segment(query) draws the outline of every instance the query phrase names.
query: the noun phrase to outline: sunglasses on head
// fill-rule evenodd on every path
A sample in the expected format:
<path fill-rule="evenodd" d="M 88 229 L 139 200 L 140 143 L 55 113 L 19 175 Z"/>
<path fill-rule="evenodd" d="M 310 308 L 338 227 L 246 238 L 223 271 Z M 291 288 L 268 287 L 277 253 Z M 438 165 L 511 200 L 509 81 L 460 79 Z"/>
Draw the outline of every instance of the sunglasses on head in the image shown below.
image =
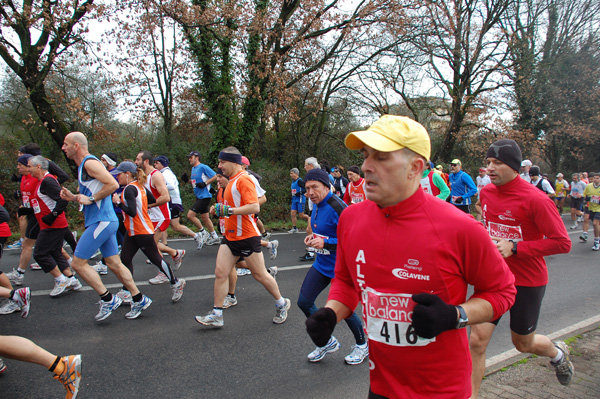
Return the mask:
<path fill-rule="evenodd" d="M 457 166 L 459 164 L 451 164 L 451 166 Z"/>

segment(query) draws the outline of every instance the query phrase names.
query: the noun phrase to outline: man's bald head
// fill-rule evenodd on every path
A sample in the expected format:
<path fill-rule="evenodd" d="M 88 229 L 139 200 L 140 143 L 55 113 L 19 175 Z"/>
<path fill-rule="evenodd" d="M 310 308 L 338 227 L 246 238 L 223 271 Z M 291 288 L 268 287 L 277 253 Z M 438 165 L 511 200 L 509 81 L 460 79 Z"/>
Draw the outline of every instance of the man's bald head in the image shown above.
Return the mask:
<path fill-rule="evenodd" d="M 83 133 L 79 132 L 73 132 L 68 134 L 65 138 L 65 140 L 69 140 L 70 143 L 74 144 L 78 144 L 82 147 L 86 149 L 88 149 L 88 142 L 86 137 Z"/>

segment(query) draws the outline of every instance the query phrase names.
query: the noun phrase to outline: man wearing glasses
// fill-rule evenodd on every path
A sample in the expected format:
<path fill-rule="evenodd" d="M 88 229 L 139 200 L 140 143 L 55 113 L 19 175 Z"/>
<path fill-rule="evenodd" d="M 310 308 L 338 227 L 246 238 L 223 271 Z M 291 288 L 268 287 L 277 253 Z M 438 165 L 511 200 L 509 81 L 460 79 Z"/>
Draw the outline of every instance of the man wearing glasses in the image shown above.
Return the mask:
<path fill-rule="evenodd" d="M 451 172 L 449 176 L 450 186 L 451 191 L 450 196 L 450 203 L 454 205 L 465 213 L 470 213 L 471 197 L 477 194 L 477 188 L 472 178 L 466 173 L 461 170 L 462 164 L 459 159 L 454 159 L 450 165 Z"/>

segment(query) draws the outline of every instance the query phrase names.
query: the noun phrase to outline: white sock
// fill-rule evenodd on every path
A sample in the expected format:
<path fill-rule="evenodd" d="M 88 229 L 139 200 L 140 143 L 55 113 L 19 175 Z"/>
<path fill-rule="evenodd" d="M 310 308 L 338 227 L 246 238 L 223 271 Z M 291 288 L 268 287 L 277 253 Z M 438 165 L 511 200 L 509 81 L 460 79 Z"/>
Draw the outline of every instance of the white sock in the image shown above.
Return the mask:
<path fill-rule="evenodd" d="M 281 308 L 282 307 L 285 305 L 285 301 L 283 297 L 281 297 L 277 300 L 276 301 L 276 306 Z"/>
<path fill-rule="evenodd" d="M 223 309 L 217 309 L 213 308 L 213 314 L 215 314 L 217 316 L 222 317 L 223 313 Z"/>
<path fill-rule="evenodd" d="M 213 231 L 211 234 L 212 237 L 214 238 L 218 238 L 218 236 L 216 232 L 217 231 Z"/>
<path fill-rule="evenodd" d="M 551 359 L 551 362 L 555 364 L 559 362 L 563 357 L 564 355 L 562 351 L 561 350 L 557 350 L 558 352 L 557 356 Z"/>
<path fill-rule="evenodd" d="M 271 244 L 273 243 L 269 242 L 268 241 L 267 248 L 271 249 L 273 245 Z"/>
<path fill-rule="evenodd" d="M 26 270 L 22 269 L 19 267 L 18 266 L 17 271 L 20 272 L 22 274 L 24 274 Z"/>
<path fill-rule="evenodd" d="M 65 281 L 67 279 L 65 275 L 61 274 L 60 273 L 59 277 L 57 277 L 56 276 L 55 281 L 59 283 Z"/>

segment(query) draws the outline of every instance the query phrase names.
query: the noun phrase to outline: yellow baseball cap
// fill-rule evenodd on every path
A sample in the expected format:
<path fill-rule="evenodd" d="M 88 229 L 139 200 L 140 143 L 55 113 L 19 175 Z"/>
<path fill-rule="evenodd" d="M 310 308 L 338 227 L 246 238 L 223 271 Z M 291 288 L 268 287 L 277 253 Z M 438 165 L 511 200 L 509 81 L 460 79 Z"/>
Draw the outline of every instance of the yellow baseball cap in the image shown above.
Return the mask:
<path fill-rule="evenodd" d="M 429 160 L 431 151 L 430 138 L 425 128 L 419 123 L 407 117 L 391 115 L 383 115 L 366 130 L 349 133 L 345 139 L 345 144 L 347 148 L 354 150 L 362 149 L 365 144 L 378 151 L 385 152 L 390 152 L 406 148 L 411 150 Z"/>
<path fill-rule="evenodd" d="M 451 164 L 458 164 L 462 165 L 461 161 L 459 159 L 455 159 L 451 161 Z"/>

